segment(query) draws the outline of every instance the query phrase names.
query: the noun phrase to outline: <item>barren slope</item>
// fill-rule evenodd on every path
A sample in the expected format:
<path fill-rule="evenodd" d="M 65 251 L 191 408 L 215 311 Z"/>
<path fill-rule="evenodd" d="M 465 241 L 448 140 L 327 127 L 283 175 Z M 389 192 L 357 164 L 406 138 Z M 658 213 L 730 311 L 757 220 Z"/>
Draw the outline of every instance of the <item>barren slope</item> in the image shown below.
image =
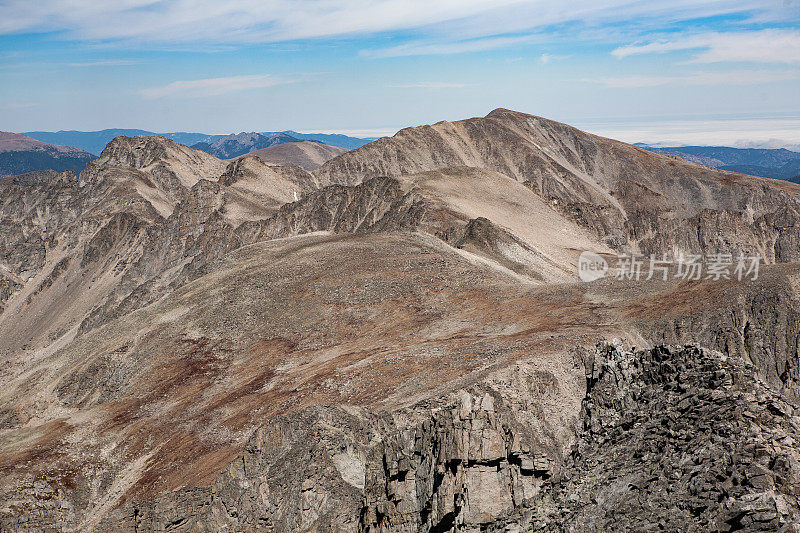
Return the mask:
<path fill-rule="evenodd" d="M 446 240 L 460 248 L 466 248 L 512 270 L 538 280 L 566 282 L 575 279 L 576 265 L 580 251 L 590 249 L 602 253 L 612 253 L 612 249 L 600 242 L 593 233 L 557 211 L 536 193 L 522 184 L 500 173 L 469 167 L 451 167 L 440 170 L 413 175 L 402 176 L 398 179 L 406 189 L 416 191 L 435 205 L 467 223 L 463 230 L 450 225 Z M 468 222 L 479 218 L 488 221 L 482 226 Z"/>
<path fill-rule="evenodd" d="M 312 173 L 247 157 L 228 163 L 160 137 L 117 138 L 81 175 L 44 173 L 0 181 L 0 529 L 23 530 L 348 530 L 486 529 L 504 516 L 516 525 L 533 497 L 557 497 L 553 485 L 563 473 L 591 471 L 591 465 L 567 461 L 587 441 L 581 431 L 592 400 L 593 374 L 585 359 L 598 341 L 616 338 L 637 346 L 695 341 L 719 351 L 698 372 L 734 373 L 742 360 L 756 384 L 747 389 L 794 406 L 800 392 L 800 293 L 798 187 L 704 168 L 538 118 L 499 109 L 485 118 L 413 128 L 335 158 Z M 760 251 L 771 264 L 757 281 L 576 282 L 575 263 L 582 250 L 662 252 Z M 751 432 L 731 429 L 743 443 L 760 431 L 793 436 L 791 408 L 788 415 L 764 419 Z M 736 411 L 761 401 L 724 396 L 720 405 Z M 652 376 L 624 375 L 639 391 L 654 387 Z M 682 450 L 704 464 L 703 443 Z M 604 437 L 622 446 L 625 423 Z M 609 472 L 597 469 L 598 492 L 609 486 Z M 641 404 L 657 417 L 660 404 Z"/>
<path fill-rule="evenodd" d="M 246 156 L 254 156 L 269 164 L 284 166 L 296 166 L 308 171 L 314 170 L 329 160 L 348 151 L 347 149 L 310 141 L 284 143 L 250 152 Z"/>
<path fill-rule="evenodd" d="M 399 176 L 463 166 L 482 168 L 498 172 L 525 184 L 575 221 L 590 228 L 598 237 L 617 249 L 644 253 L 742 251 L 762 254 L 769 262 L 798 261 L 798 195 L 800 188 L 794 184 L 717 170 L 674 157 L 657 155 L 631 145 L 585 133 L 566 125 L 530 115 L 498 108 L 485 117 L 404 129 L 391 138 L 384 138 L 331 160 L 314 173 L 323 181 L 355 183 L 377 175 Z"/>
<path fill-rule="evenodd" d="M 344 404 L 395 407 L 423 398 L 490 367 L 501 367 L 536 351 L 546 369 L 563 385 L 562 401 L 548 400 L 551 419 L 574 417 L 579 405 L 565 411 L 581 381 L 563 372 L 560 351 L 596 327 L 617 335 L 602 311 L 560 301 L 553 295 L 526 296 L 514 278 L 492 272 L 453 251 L 436 239 L 409 234 L 353 238 L 311 236 L 255 245 L 232 254 L 217 270 L 179 289 L 173 296 L 81 336 L 64 349 L 43 357 L 11 380 L 4 380 L 2 400 L 17 423 L 4 433 L 2 453 L 6 496 L 25 493 L 36 478 L 52 479 L 57 486 L 65 471 L 74 472 L 74 482 L 90 491 L 89 501 L 72 500 L 67 508 L 49 517 L 85 523 L 131 498 L 138 501 L 178 487 L 207 484 L 233 458 L 253 430 L 269 418 L 315 404 Z M 113 485 L 92 487 L 93 472 L 103 471 Z"/>
<path fill-rule="evenodd" d="M 704 299 L 713 310 L 737 294 L 746 300 L 772 284 L 796 283 L 798 270 L 770 272 L 752 287 L 745 284 L 585 284 L 550 287 L 522 286 L 515 277 L 493 271 L 467 253 L 455 251 L 437 239 L 417 234 L 382 234 L 360 237 L 313 235 L 252 245 L 231 254 L 209 272 L 163 300 L 81 336 L 68 346 L 42 357 L 3 385 L 2 403 L 9 407 L 1 449 L 4 498 L 24 498 L 35 490 L 35 479 L 45 479 L 58 496 L 39 504 L 47 519 L 88 526 L 118 506 L 156 498 L 160 493 L 186 486 L 207 486 L 236 455 L 254 430 L 276 415 L 286 415 L 312 405 L 355 405 L 377 413 L 411 407 L 424 418 L 425 402 L 476 384 L 507 380 L 508 369 L 522 367 L 532 381 L 514 385 L 506 393 L 531 395 L 524 405 L 536 407 L 525 422 L 535 441 L 530 445 L 553 475 L 569 450 L 585 384 L 582 365 L 575 358 L 575 348 L 588 348 L 599 339 L 623 338 L 640 345 L 651 323 L 641 313 L 655 297 L 674 301 L 676 293 L 689 291 L 692 302 Z M 703 306 L 681 315 L 694 323 L 711 324 Z M 751 331 L 769 331 L 764 315 L 747 316 Z M 292 486 L 274 496 L 279 501 L 301 489 Z M 799 297 L 793 292 L 788 296 L 795 314 Z M 791 355 L 791 351 L 772 354 L 772 362 Z M 719 325 L 737 332 L 735 322 Z M 81 499 L 69 487 L 80 486 Z"/>

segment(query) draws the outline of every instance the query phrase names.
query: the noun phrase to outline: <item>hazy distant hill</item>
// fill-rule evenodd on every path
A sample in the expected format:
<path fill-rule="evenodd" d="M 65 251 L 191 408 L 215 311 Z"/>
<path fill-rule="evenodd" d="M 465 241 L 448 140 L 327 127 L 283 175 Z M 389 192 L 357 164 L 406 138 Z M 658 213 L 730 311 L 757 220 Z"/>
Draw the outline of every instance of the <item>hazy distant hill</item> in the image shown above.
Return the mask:
<path fill-rule="evenodd" d="M 721 169 L 758 176 L 792 181 L 800 178 L 800 153 L 784 149 L 745 149 L 717 146 L 656 147 L 641 144 L 637 145 L 655 153 L 678 155 L 688 160 Z"/>
<path fill-rule="evenodd" d="M 261 149 L 277 145 L 283 143 L 298 142 L 300 140 L 280 132 L 261 134 L 254 132 L 243 132 L 238 134 L 234 134 L 220 138 L 211 143 L 207 142 L 202 142 L 192 145 L 193 148 L 205 151 L 221 159 L 227 159 L 234 158 Z"/>
<path fill-rule="evenodd" d="M 21 174 L 34 171 L 45 170 L 65 171 L 69 170 L 80 172 L 85 167 L 87 162 L 97 157 L 81 149 L 70 146 L 55 145 L 42 142 L 24 135 L 7 132 L 0 132 L 0 177 Z"/>
<path fill-rule="evenodd" d="M 100 154 L 107 144 L 116 136 L 161 135 L 186 146 L 191 146 L 201 143 L 211 143 L 228 136 L 189 132 L 156 133 L 151 131 L 136 129 L 107 129 L 98 131 L 86 131 L 64 130 L 55 132 L 39 131 L 24 132 L 24 135 L 49 144 L 72 146 L 80 148 L 94 154 Z M 260 135 L 269 136 L 279 133 L 292 137 L 296 140 L 311 140 L 349 149 L 355 149 L 375 139 L 371 138 L 358 138 L 334 134 L 303 134 L 291 131 L 282 132 L 261 132 Z"/>
<path fill-rule="evenodd" d="M 329 160 L 348 151 L 344 148 L 329 145 L 319 142 L 303 141 L 297 142 L 283 143 L 248 153 L 247 156 L 255 156 L 267 163 L 284 166 L 296 166 L 308 171 L 314 170 Z"/>
<path fill-rule="evenodd" d="M 359 138 L 338 134 L 327 134 L 315 133 L 305 134 L 289 130 L 282 132 L 300 140 L 307 140 L 321 142 L 327 145 L 341 147 L 350 150 L 357 149 L 364 145 L 377 139 L 378 138 Z"/>
<path fill-rule="evenodd" d="M 154 133 L 143 130 L 133 129 L 107 129 L 107 130 L 88 132 L 74 131 L 63 131 L 54 132 L 38 131 L 26 132 L 23 134 L 35 139 L 47 143 L 58 145 L 74 146 L 82 149 L 94 154 L 100 154 L 105 146 L 115 137 L 119 136 L 152 135 Z"/>
<path fill-rule="evenodd" d="M 161 135 L 181 144 L 189 146 L 202 142 L 212 142 L 225 136 L 223 135 L 212 135 L 201 133 L 182 132 L 164 133 L 156 133 L 151 131 L 136 129 L 104 129 L 106 130 L 83 132 L 85 131 L 65 130 L 54 132 L 36 131 L 23 133 L 34 139 L 48 143 L 61 145 L 74 146 L 95 154 L 100 154 L 108 143 L 116 137 L 121 136 L 134 136 L 145 135 L 150 136 Z"/>

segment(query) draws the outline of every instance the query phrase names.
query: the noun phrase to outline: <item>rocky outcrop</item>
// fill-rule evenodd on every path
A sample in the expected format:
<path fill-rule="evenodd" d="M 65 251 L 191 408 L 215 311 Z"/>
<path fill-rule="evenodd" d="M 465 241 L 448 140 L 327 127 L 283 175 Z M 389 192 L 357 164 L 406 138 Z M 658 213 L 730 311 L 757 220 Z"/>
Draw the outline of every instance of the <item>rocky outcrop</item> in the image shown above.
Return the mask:
<path fill-rule="evenodd" d="M 557 479 L 550 480 L 535 498 L 516 511 L 513 517 L 499 521 L 492 530 L 573 531 L 795 531 L 800 525 L 800 459 L 796 443 L 800 433 L 797 405 L 790 403 L 754 376 L 752 365 L 692 346 L 679 348 L 659 347 L 648 351 L 632 353 L 606 345 L 587 361 L 587 392 L 582 411 L 583 423 L 573 452 Z"/>
<path fill-rule="evenodd" d="M 776 391 L 796 400 L 800 397 L 800 309 L 796 281 L 797 269 L 796 265 L 778 265 L 762 270 L 758 280 L 739 284 L 728 283 L 701 283 L 691 291 L 685 286 L 676 288 L 645 303 L 650 309 L 633 316 L 644 335 L 653 343 L 678 344 L 696 342 L 725 354 L 743 359 L 753 364 L 758 376 Z"/>
<path fill-rule="evenodd" d="M 485 527 L 536 495 L 545 481 L 559 472 L 571 440 L 545 418 L 536 400 L 546 382 L 556 378 L 524 366 L 497 373 L 479 385 L 389 413 L 354 407 L 311 407 L 293 415 L 277 417 L 255 432 L 239 455 L 218 477 L 209 489 L 183 489 L 150 503 L 129 505 L 110 516 L 101 526 L 112 531 L 135 529 L 159 531 L 173 526 L 182 531 L 219 529 L 291 531 L 327 530 L 346 531 L 442 531 Z"/>
<path fill-rule="evenodd" d="M 280 209 L 277 214 L 261 223 L 264 238 L 284 237 L 317 231 L 330 231 L 336 233 L 360 233 L 412 229 L 419 225 L 426 210 L 425 204 L 421 196 L 415 192 L 404 192 L 397 181 L 389 178 L 375 178 L 357 186 L 350 187 L 337 185 L 326 187 Z"/>
<path fill-rule="evenodd" d="M 358 527 L 358 509 L 362 501 L 365 463 L 370 444 L 381 437 L 375 425 L 376 418 L 359 408 L 313 407 L 291 416 L 278 417 L 254 433 L 239 456 L 219 476 L 211 489 L 185 489 L 169 495 L 158 501 L 128 506 L 108 517 L 99 527 L 107 531 L 217 531 L 229 528 L 236 531 L 264 530 L 285 532 L 310 530 L 355 531 Z"/>
<path fill-rule="evenodd" d="M 107 530 L 163 530 L 382 531 L 614 531 L 668 530 L 673 531 L 790 531 L 800 523 L 800 454 L 795 446 L 800 433 L 796 407 L 755 377 L 750 364 L 693 346 L 656 348 L 632 353 L 610 344 L 585 354 L 586 392 L 572 440 L 559 442 L 546 428 L 521 381 L 489 379 L 484 384 L 389 414 L 380 414 L 357 408 L 312 407 L 289 417 L 278 417 L 259 430 L 209 489 L 185 489 L 150 503 L 125 507 L 103 523 Z"/>
<path fill-rule="evenodd" d="M 163 136 L 139 136 L 133 137 L 119 136 L 110 142 L 102 152 L 93 168 L 99 169 L 116 168 L 130 168 L 149 172 L 155 178 L 176 180 L 184 186 L 190 186 L 203 178 L 216 178 L 225 167 L 225 163 L 200 150 L 195 150 L 179 144 Z"/>
<path fill-rule="evenodd" d="M 499 516 L 512 510 L 537 494 L 543 481 L 558 471 L 562 451 L 553 440 L 541 439 L 546 425 L 535 412 L 527 412 L 513 401 L 527 395 L 526 390 L 498 390 L 489 387 L 461 391 L 453 402 L 430 410 L 416 426 L 396 428 L 375 449 L 368 459 L 360 531 L 438 531 L 479 529 L 493 523 Z M 417 411 L 422 410 L 429 406 L 418 406 Z"/>

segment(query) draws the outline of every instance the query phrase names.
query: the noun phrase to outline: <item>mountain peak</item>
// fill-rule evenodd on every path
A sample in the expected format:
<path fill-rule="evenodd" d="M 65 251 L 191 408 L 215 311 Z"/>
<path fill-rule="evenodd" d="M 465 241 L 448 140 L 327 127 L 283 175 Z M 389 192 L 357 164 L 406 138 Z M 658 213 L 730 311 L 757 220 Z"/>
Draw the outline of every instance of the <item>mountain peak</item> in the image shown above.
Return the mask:
<path fill-rule="evenodd" d="M 493 118 L 516 117 L 525 118 L 530 117 L 534 117 L 539 118 L 534 115 L 505 108 L 496 108 L 487 114 L 485 118 Z"/>
<path fill-rule="evenodd" d="M 302 141 L 300 142 L 280 143 L 267 148 L 263 148 L 249 153 L 247 156 L 254 156 L 269 164 L 285 166 L 296 166 L 304 170 L 309 171 L 316 169 L 329 160 L 337 156 L 349 152 L 344 148 L 330 146 L 317 141 Z"/>
<path fill-rule="evenodd" d="M 251 140 L 258 138 L 260 134 L 256 132 L 241 132 L 237 134 L 232 134 L 224 139 L 234 139 L 242 141 Z"/>
<path fill-rule="evenodd" d="M 142 168 L 148 166 L 158 160 L 167 159 L 169 151 L 178 149 L 180 145 L 162 136 L 150 136 L 138 135 L 133 137 L 123 136 L 116 137 L 105 147 L 99 158 L 111 166 L 117 166 L 137 168 Z"/>
<path fill-rule="evenodd" d="M 217 177 L 224 171 L 225 163 L 203 151 L 187 147 L 162 136 L 143 136 L 117 136 L 106 147 L 99 158 L 91 166 L 94 173 L 113 167 L 128 168 L 149 173 L 158 182 L 175 180 L 185 187 L 192 187 L 200 178 Z"/>

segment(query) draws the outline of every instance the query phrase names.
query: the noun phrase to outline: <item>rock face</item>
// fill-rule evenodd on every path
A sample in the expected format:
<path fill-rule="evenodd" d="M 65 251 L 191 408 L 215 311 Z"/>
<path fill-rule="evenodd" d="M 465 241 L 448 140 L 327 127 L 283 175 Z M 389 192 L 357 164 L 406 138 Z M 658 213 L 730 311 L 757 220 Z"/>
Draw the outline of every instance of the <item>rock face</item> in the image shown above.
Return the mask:
<path fill-rule="evenodd" d="M 605 346 L 587 365 L 587 393 L 582 410 L 583 424 L 573 452 L 558 479 L 549 480 L 536 497 L 495 529 L 500 530 L 522 526 L 531 531 L 625 531 L 634 530 L 713 531 L 794 531 L 800 524 L 798 489 L 800 485 L 800 455 L 797 444 L 800 428 L 796 404 L 790 403 L 755 377 L 752 365 L 692 346 L 670 348 L 661 346 L 647 352 L 629 353 Z"/>
<path fill-rule="evenodd" d="M 126 508 L 120 522 L 107 521 L 108 528 L 159 530 L 168 522 L 177 522 L 188 529 L 215 530 L 226 528 L 245 530 L 262 528 L 283 531 L 318 529 L 357 531 L 385 530 L 398 531 L 440 530 L 486 526 L 537 494 L 542 483 L 559 469 L 564 444 L 541 423 L 535 402 L 531 402 L 537 392 L 518 387 L 525 378 L 531 379 L 530 368 L 519 368 L 479 387 L 462 390 L 432 405 L 427 402 L 386 415 L 353 408 L 309 408 L 290 417 L 279 417 L 254 433 L 241 455 L 217 478 L 210 490 L 182 491 L 148 505 Z M 517 381 L 510 386 L 500 380 L 510 378 Z M 191 510 L 186 510 L 186 501 L 193 501 Z"/>
<path fill-rule="evenodd" d="M 692 346 L 665 347 L 631 353 L 609 344 L 584 354 L 586 390 L 572 440 L 559 441 L 538 418 L 530 387 L 540 386 L 522 369 L 490 379 L 483 385 L 462 390 L 434 403 L 424 402 L 385 416 L 359 409 L 311 407 L 290 417 L 278 417 L 257 431 L 209 489 L 183 490 L 152 503 L 126 508 L 117 520 L 104 523 L 111 530 L 199 530 L 476 531 L 486 530 L 581 531 L 673 530 L 678 531 L 789 531 L 800 524 L 800 456 L 796 444 L 800 431 L 796 407 L 755 377 L 752 365 Z"/>
<path fill-rule="evenodd" d="M 646 299 L 635 317 L 646 337 L 657 343 L 677 343 L 700 342 L 706 347 L 743 358 L 754 365 L 760 378 L 781 393 L 797 401 L 800 390 L 800 361 L 797 356 L 799 338 L 797 333 L 799 312 L 793 265 L 778 265 L 767 271 L 758 283 L 747 284 L 743 290 L 724 283 L 699 285 L 691 293 L 682 288 L 677 287 L 651 299 Z"/>
<path fill-rule="evenodd" d="M 45 172 L 0 179 L 0 529 L 29 531 L 204 530 L 480 531 L 495 527 L 601 531 L 629 526 L 640 514 L 653 528 L 674 513 L 682 530 L 787 528 L 797 514 L 794 474 L 795 404 L 800 393 L 797 190 L 789 185 L 714 170 L 591 135 L 536 117 L 498 109 L 486 118 L 416 128 L 338 156 L 315 171 L 268 165 L 254 156 L 226 162 L 163 137 L 118 137 L 81 174 Z M 767 260 L 757 280 L 626 280 L 578 283 L 576 261 L 582 252 L 760 251 Z M 632 353 L 595 345 L 614 338 L 649 349 Z M 700 344 L 703 348 L 648 348 L 660 344 Z M 755 463 L 772 472 L 756 477 Z"/>
<path fill-rule="evenodd" d="M 558 471 L 564 449 L 558 435 L 552 433 L 537 411 L 534 395 L 518 382 L 531 375 L 521 370 L 511 388 L 492 381 L 483 386 L 461 391 L 448 403 L 419 416 L 424 406 L 418 406 L 415 414 L 422 419 L 415 426 L 396 428 L 391 436 L 378 446 L 368 460 L 365 493 L 361 515 L 361 529 L 367 531 L 409 531 L 432 530 L 437 531 L 479 529 L 495 522 L 499 516 L 512 510 L 538 493 L 543 482 Z"/>
<path fill-rule="evenodd" d="M 106 519 L 100 527 L 109 531 L 160 531 L 170 527 L 185 531 L 250 530 L 293 531 L 307 530 L 358 531 L 359 509 L 363 495 L 365 455 L 369 450 L 369 443 L 380 437 L 372 423 L 376 420 L 361 410 L 324 407 L 313 407 L 288 417 L 277 417 L 266 426 L 257 430 L 244 447 L 243 453 L 223 471 L 210 489 L 186 489 L 152 502 L 125 508 Z"/>

